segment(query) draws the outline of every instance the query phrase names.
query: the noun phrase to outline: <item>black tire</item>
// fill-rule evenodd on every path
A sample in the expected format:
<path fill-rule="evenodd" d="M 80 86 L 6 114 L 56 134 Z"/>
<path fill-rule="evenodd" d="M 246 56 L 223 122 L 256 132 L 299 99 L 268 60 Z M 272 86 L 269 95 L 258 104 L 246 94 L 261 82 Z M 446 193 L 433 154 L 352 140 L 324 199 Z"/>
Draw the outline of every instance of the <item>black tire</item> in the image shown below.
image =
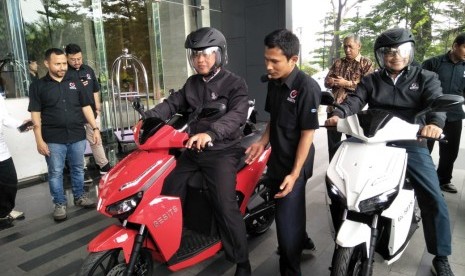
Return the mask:
<path fill-rule="evenodd" d="M 127 265 L 124 260 L 123 252 L 120 248 L 106 251 L 90 253 L 83 263 L 77 274 L 79 276 L 112 276 L 123 275 Z M 150 253 L 147 249 L 142 249 L 139 256 L 138 260 L 136 261 L 135 270 L 133 275 L 142 276 L 149 276 L 153 274 L 153 261 Z"/>
<path fill-rule="evenodd" d="M 336 246 L 333 256 L 332 264 L 331 269 L 331 276 L 361 276 L 363 271 L 364 264 L 367 260 L 364 256 L 363 247 L 360 246 L 347 248 L 345 247 Z"/>
<path fill-rule="evenodd" d="M 266 232 L 270 228 L 274 221 L 275 217 L 275 209 L 276 208 L 272 207 L 271 211 L 263 215 L 252 220 L 248 220 L 246 223 L 246 230 L 248 235 L 254 236 L 258 236 Z M 257 184 L 254 192 L 251 197 L 257 194 L 259 194 L 265 201 L 266 204 L 273 200 L 271 196 L 271 193 L 268 187 L 267 188 L 263 181 Z"/>

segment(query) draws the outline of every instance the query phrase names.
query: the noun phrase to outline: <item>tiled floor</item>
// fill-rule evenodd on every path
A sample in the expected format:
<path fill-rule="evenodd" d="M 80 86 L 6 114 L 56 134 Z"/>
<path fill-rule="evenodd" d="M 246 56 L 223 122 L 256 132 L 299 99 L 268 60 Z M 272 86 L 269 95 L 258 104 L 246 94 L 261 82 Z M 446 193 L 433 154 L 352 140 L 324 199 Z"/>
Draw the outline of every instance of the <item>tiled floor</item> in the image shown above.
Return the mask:
<path fill-rule="evenodd" d="M 30 275 L 74 275 L 87 255 L 86 244 L 104 228 L 115 221 L 101 215 L 94 210 L 87 210 L 69 206 L 69 219 L 58 224 L 51 218 L 52 206 L 47 183 L 45 182 L 20 189 L 17 196 L 17 209 L 25 211 L 27 219 L 15 222 L 15 227 L 0 231 L 0 274 L 9 276 Z M 307 185 L 307 229 L 318 249 L 312 254 L 302 256 L 302 265 L 303 275 L 328 275 L 333 248 L 333 243 L 329 228 L 329 223 L 325 200 L 324 175 L 327 165 L 326 132 L 323 128 L 316 133 L 315 144 L 317 149 L 314 176 Z M 462 148 L 455 166 L 453 183 L 459 188 L 459 194 L 445 194 L 449 206 L 453 236 L 453 254 L 450 259 L 455 275 L 465 275 L 465 208 L 463 183 L 465 178 L 465 142 L 462 142 Z M 390 266 L 376 262 L 374 275 L 405 276 L 431 276 L 430 267 L 432 256 L 426 252 L 421 227 L 415 234 L 401 259 Z M 269 276 L 278 275 L 278 256 L 275 251 L 277 245 L 274 225 L 269 231 L 261 236 L 249 239 L 250 258 L 254 276 Z M 158 264 L 154 267 L 155 275 L 234 275 L 234 266 L 225 260 L 221 252 L 215 257 L 193 267 L 174 273 L 167 270 L 165 266 Z M 91 186 L 91 192 L 95 196 L 95 186 Z M 437 149 L 434 153 L 436 159 Z M 99 179 L 95 179 L 95 185 Z"/>

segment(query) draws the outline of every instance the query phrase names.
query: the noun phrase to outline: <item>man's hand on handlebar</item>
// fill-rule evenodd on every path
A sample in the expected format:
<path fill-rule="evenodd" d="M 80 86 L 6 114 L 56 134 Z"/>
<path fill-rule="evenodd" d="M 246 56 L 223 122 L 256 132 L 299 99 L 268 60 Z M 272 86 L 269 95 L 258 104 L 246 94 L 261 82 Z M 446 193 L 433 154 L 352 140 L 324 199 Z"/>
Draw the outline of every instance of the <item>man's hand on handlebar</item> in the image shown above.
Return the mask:
<path fill-rule="evenodd" d="M 195 150 L 200 151 L 202 151 L 205 147 L 212 146 L 212 138 L 206 133 L 200 133 L 193 136 L 188 140 L 186 144 L 186 148 Z"/>
<path fill-rule="evenodd" d="M 443 130 L 439 127 L 433 124 L 428 124 L 430 125 L 426 125 L 421 129 L 420 134 L 420 136 L 430 138 L 437 139 L 441 139 L 441 135 L 443 132 Z"/>
<path fill-rule="evenodd" d="M 333 116 L 331 117 L 326 120 L 324 125 L 327 126 L 336 126 L 339 119 L 339 117 L 337 116 Z"/>

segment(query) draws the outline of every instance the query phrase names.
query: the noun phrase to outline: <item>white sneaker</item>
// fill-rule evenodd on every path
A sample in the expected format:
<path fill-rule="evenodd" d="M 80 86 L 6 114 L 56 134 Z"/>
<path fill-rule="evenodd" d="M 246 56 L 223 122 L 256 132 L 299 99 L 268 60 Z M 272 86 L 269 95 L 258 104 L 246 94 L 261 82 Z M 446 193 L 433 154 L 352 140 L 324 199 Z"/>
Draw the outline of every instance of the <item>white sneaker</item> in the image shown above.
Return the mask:
<path fill-rule="evenodd" d="M 20 220 L 25 218 L 24 212 L 15 210 L 12 210 L 9 215 L 14 219 L 16 220 Z"/>

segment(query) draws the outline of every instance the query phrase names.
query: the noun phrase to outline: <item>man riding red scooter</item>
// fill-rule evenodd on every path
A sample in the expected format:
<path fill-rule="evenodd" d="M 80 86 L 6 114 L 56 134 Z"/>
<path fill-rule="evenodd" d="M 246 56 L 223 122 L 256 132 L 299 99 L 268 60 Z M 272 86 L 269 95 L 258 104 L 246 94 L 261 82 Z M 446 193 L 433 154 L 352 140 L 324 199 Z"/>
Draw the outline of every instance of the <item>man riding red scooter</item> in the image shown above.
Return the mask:
<path fill-rule="evenodd" d="M 254 139 L 252 135 L 244 137 L 243 128 L 246 122 L 249 106 L 246 81 L 221 67 L 227 62 L 226 40 L 218 30 L 211 28 L 202 28 L 188 35 L 185 44 L 191 66 L 198 73 L 188 78 L 182 89 L 172 94 L 162 103 L 142 114 L 143 120 L 136 125 L 134 135 L 138 149 L 119 162 L 101 181 L 99 187 L 99 199 L 97 210 L 105 215 L 119 218 L 123 225 L 111 225 L 87 246 L 91 253 L 84 263 L 78 275 L 95 275 L 98 271 L 106 275 L 148 275 L 152 269 L 152 259 L 166 263 L 173 272 L 211 257 L 223 247 L 227 259 L 237 264 L 235 275 L 251 275 L 251 268 L 248 259 L 247 234 L 261 234 L 269 228 L 274 219 L 274 202 L 267 188 L 259 181 L 264 171 L 271 149 L 267 149 L 254 164 L 246 165 L 243 159 L 248 137 Z"/>
<path fill-rule="evenodd" d="M 192 135 L 185 146 L 193 150 L 183 152 L 178 161 L 176 168 L 167 178 L 161 194 L 179 196 L 183 199 L 186 191 L 186 182 L 196 170 L 201 170 L 211 195 L 216 218 L 226 257 L 229 261 L 237 263 L 236 275 L 250 275 L 251 269 L 249 264 L 246 231 L 242 216 L 237 205 L 235 193 L 236 169 L 243 151 L 239 146 L 239 139 L 241 135 L 240 127 L 245 124 L 247 118 L 248 104 L 247 86 L 243 79 L 223 68 L 227 61 L 227 49 L 226 40 L 222 33 L 215 29 L 206 27 L 193 32 L 187 36 L 185 44 L 188 54 L 189 65 L 198 73 L 188 78 L 183 88 L 169 96 L 165 101 L 146 113 L 147 116 L 155 116 L 162 119 L 168 119 L 177 112 L 190 110 L 200 110 L 203 105 L 213 101 L 222 103 L 226 105 L 227 111 L 222 117 L 212 121 L 207 119 L 199 120 L 190 126 L 189 134 Z M 207 143 L 213 143 L 212 147 L 207 147 Z"/>

